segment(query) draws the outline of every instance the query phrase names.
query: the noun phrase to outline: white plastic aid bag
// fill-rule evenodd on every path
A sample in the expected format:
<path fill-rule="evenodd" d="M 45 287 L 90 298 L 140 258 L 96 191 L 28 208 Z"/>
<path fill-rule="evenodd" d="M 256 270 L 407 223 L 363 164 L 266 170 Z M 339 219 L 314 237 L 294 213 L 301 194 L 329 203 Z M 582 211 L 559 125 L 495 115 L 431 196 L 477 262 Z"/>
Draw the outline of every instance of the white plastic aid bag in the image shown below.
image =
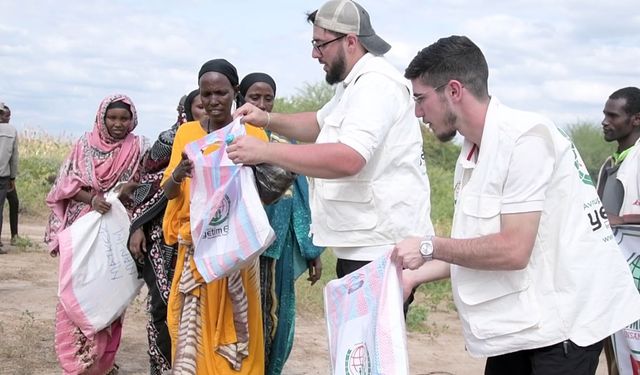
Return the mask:
<path fill-rule="evenodd" d="M 121 315 L 138 293 L 143 283 L 142 279 L 137 279 L 137 269 L 127 247 L 130 225 L 130 219 L 116 192 L 112 191 L 104 197 L 111 205 L 111 209 L 103 215 L 95 211 L 90 211 L 58 234 L 60 247 L 59 280 L 58 297 L 68 317 L 87 335 L 97 332 L 107 327 Z"/>
<path fill-rule="evenodd" d="M 334 375 L 376 374 L 388 374 L 401 375 L 409 373 L 406 333 L 403 309 L 401 277 L 401 268 L 390 259 L 389 255 L 385 255 L 340 279 L 330 281 L 325 288 L 324 294 L 331 364 Z"/>
<path fill-rule="evenodd" d="M 244 126 L 237 119 L 230 124 L 209 134 L 203 138 L 186 145 L 185 152 L 194 165 L 192 175 L 190 197 L 190 218 L 192 238 L 194 246 L 194 261 L 197 269 L 207 283 L 227 276 L 251 263 L 274 241 L 275 235 L 259 197 L 252 168 L 240 164 L 236 165 L 227 157 L 226 142 L 228 136 L 238 137 L 246 134 Z M 204 151 L 215 145 L 219 148 L 209 153 Z"/>
<path fill-rule="evenodd" d="M 613 345 L 618 368 L 620 374 L 631 374 L 635 375 L 640 374 L 640 319 L 612 335 Z M 612 228 L 616 241 L 619 245 L 623 255 L 628 263 L 636 286 L 640 293 L 640 226 L 634 225 L 624 225 Z"/>

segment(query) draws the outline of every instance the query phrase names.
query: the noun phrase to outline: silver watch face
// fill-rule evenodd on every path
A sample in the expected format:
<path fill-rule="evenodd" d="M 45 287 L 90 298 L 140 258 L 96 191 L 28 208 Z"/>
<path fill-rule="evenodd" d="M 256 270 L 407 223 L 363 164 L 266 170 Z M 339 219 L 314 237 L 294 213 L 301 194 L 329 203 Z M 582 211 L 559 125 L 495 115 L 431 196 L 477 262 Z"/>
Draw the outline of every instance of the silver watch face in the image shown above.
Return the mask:
<path fill-rule="evenodd" d="M 431 257 L 432 255 L 433 249 L 432 242 L 428 240 L 427 240 L 420 242 L 420 252 L 423 257 Z"/>

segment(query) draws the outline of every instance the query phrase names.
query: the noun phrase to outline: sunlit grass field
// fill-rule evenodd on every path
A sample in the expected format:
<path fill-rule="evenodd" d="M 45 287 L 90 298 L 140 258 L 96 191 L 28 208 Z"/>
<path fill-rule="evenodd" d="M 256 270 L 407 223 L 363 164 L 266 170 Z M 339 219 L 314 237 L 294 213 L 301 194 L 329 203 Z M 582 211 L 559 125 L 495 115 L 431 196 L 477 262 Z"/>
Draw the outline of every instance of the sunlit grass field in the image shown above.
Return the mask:
<path fill-rule="evenodd" d="M 19 133 L 19 172 L 16 182 L 16 186 L 20 201 L 20 214 L 32 218 L 48 218 L 49 210 L 45 203 L 45 198 L 57 173 L 62 162 L 70 151 L 73 140 L 68 136 L 53 137 L 41 131 L 31 130 L 26 130 Z"/>

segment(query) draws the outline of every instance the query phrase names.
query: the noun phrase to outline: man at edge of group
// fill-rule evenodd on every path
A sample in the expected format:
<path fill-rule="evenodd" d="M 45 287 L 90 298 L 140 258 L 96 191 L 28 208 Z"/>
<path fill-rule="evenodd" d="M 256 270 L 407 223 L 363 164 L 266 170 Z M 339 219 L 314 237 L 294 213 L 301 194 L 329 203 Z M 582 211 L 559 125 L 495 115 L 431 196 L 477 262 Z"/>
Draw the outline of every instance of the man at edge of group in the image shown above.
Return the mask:
<path fill-rule="evenodd" d="M 397 256 L 407 270 L 403 274 L 405 293 L 423 282 L 450 276 L 454 300 L 460 317 L 467 350 L 474 357 L 486 357 L 485 374 L 525 374 L 548 375 L 595 374 L 603 339 L 640 317 L 640 299 L 627 266 L 614 239 L 594 186 L 578 153 L 570 140 L 548 119 L 537 114 L 511 109 L 487 93 L 488 67 L 482 51 L 467 37 L 452 36 L 440 40 L 419 52 L 406 69 L 405 76 L 412 81 L 417 116 L 430 125 L 433 132 L 442 141 L 450 140 L 459 132 L 465 138 L 454 174 L 455 210 L 450 238 L 429 236 L 407 238 L 396 245 Z"/>
<path fill-rule="evenodd" d="M 309 177 L 313 241 L 316 246 L 332 247 L 337 258 L 336 273 L 339 278 L 391 251 L 398 240 L 410 235 L 422 236 L 433 233 L 430 217 L 429 183 L 422 157 L 422 142 L 419 124 L 413 115 L 414 106 L 409 83 L 383 56 L 391 47 L 374 32 L 367 12 L 356 2 L 345 0 L 332 0 L 308 15 L 308 21 L 313 24 L 312 56 L 323 65 L 328 83 L 337 86 L 333 98 L 318 111 L 289 114 L 265 112 L 247 103 L 236 111 L 235 116 L 244 116 L 244 121 L 308 144 L 264 143 L 248 137 L 239 138 L 227 148 L 233 162 L 246 164 L 271 163 Z"/>
<path fill-rule="evenodd" d="M 0 233 L 1 235 L 3 220 L 3 213 L 4 203 L 9 192 L 15 190 L 15 180 L 18 168 L 18 142 L 17 131 L 13 126 L 9 124 L 11 113 L 10 108 L 3 103 L 0 103 Z M 5 254 L 8 252 L 4 248 L 0 240 L 0 254 Z"/>
<path fill-rule="evenodd" d="M 614 230 L 624 257 L 629 263 L 637 287 L 640 287 L 640 258 L 637 251 L 640 241 L 640 148 L 637 143 L 640 138 L 640 89 L 636 87 L 627 87 L 618 90 L 611 94 L 605 104 L 603 112 L 604 116 L 602 123 L 604 139 L 608 142 L 617 142 L 617 150 L 606 160 L 600 169 L 597 188 L 610 224 Z M 609 375 L 634 374 L 633 369 L 640 369 L 640 322 L 636 322 L 613 335 L 605 341 L 605 351 Z"/>

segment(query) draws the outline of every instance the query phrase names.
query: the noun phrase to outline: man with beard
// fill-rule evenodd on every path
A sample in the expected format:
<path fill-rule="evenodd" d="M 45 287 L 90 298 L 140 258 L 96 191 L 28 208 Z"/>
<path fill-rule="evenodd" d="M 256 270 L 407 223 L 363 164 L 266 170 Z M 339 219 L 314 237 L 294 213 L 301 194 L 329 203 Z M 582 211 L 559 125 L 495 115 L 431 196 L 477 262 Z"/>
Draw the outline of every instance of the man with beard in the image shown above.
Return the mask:
<path fill-rule="evenodd" d="M 568 137 L 546 118 L 537 114 L 511 109 L 488 94 L 488 65 L 480 49 L 465 36 L 452 36 L 440 40 L 419 52 L 405 71 L 405 76 L 412 81 L 417 115 L 429 124 L 439 140 L 447 141 L 459 133 L 465 138 L 454 174 L 455 206 L 451 237 L 410 237 L 396 244 L 396 251 L 405 268 L 403 282 L 407 291 L 423 282 L 450 276 L 454 300 L 461 320 L 467 350 L 473 356 L 487 356 L 485 375 L 510 374 L 580 375 L 595 374 L 603 338 L 640 318 L 640 299 L 628 267 L 612 234 L 604 210 L 580 156 Z"/>
<path fill-rule="evenodd" d="M 229 156 L 234 162 L 247 164 L 270 163 L 309 177 L 313 243 L 318 246 L 332 248 L 337 258 L 336 274 L 341 277 L 390 252 L 397 241 L 408 235 L 423 236 L 433 234 L 430 213 L 429 185 L 422 156 L 422 141 L 419 123 L 413 115 L 414 108 L 409 83 L 383 56 L 392 47 L 375 33 L 366 10 L 354 1 L 332 0 L 308 15 L 308 21 L 313 24 L 312 55 L 325 69 L 327 83 L 337 86 L 334 97 L 318 111 L 292 114 L 269 113 L 247 103 L 237 110 L 234 116 L 244 116 L 244 121 L 270 130 L 306 144 L 263 143 L 247 137 L 239 138 L 227 148 Z"/>

